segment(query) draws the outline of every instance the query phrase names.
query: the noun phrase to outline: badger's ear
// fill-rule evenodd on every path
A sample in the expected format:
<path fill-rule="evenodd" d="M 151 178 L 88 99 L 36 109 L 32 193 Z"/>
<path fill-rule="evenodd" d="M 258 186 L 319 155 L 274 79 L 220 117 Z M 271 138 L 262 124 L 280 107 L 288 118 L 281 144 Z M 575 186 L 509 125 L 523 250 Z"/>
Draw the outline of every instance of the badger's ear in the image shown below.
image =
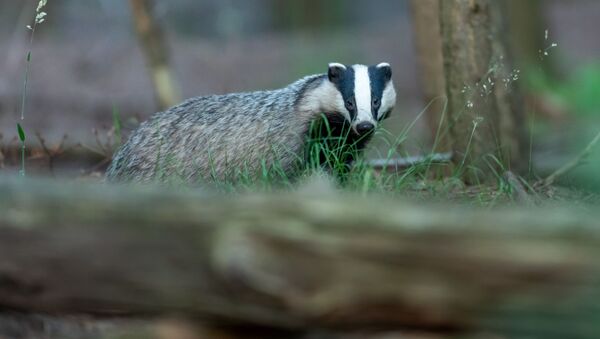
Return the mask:
<path fill-rule="evenodd" d="M 383 75 L 385 80 L 387 81 L 391 80 L 392 75 L 392 71 L 391 67 L 389 63 L 381 63 L 376 66 L 376 67 Z"/>
<path fill-rule="evenodd" d="M 331 82 L 335 82 L 340 79 L 343 74 L 347 69 L 346 66 L 340 63 L 331 63 L 329 64 L 328 73 L 328 77 Z"/>

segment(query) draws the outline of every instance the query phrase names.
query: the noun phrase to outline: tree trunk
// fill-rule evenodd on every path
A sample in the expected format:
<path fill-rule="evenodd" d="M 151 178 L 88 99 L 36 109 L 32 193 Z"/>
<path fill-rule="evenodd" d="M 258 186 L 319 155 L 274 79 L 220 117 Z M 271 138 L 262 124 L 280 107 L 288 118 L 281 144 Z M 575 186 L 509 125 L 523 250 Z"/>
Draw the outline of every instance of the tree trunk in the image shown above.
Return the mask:
<path fill-rule="evenodd" d="M 561 338 L 591 338 L 600 331 L 600 308 L 595 304 L 600 293 L 600 234 L 597 215 L 558 209 L 475 210 L 416 205 L 374 197 L 362 198 L 336 194 L 223 196 L 193 192 L 171 192 L 141 188 L 0 179 L 0 308 L 54 314 L 125 315 L 129 316 L 177 314 L 223 326 L 235 325 L 294 331 L 325 329 L 338 333 L 376 329 L 412 329 L 449 334 L 478 332 L 512 334 L 517 337 Z"/>
<path fill-rule="evenodd" d="M 429 129 L 434 152 L 447 152 L 451 150 L 451 143 L 449 137 L 446 109 L 446 88 L 444 74 L 441 37 L 439 19 L 439 0 L 411 0 L 411 6 L 416 48 L 420 72 L 420 82 L 426 107 L 425 115 Z"/>
<path fill-rule="evenodd" d="M 515 82 L 519 75 L 512 72 L 510 53 L 503 35 L 504 31 L 502 7 L 497 1 L 487 0 L 440 0 L 440 16 L 443 41 L 443 52 L 448 102 L 449 127 L 452 140 L 455 167 L 467 183 L 475 183 L 495 179 L 498 172 L 502 167 L 512 168 L 522 166 L 523 124 L 520 122 L 523 114 Z"/>
<path fill-rule="evenodd" d="M 159 109 L 163 110 L 172 106 L 182 100 L 174 83 L 172 73 L 169 66 L 168 47 L 162 29 L 154 17 L 152 11 L 152 0 L 130 0 L 136 31 L 151 74 L 156 98 Z"/>
<path fill-rule="evenodd" d="M 524 99 L 519 80 L 522 72 L 515 67 L 515 61 L 510 42 L 510 32 L 507 19 L 507 8 L 505 2 L 498 2 L 492 11 L 494 27 L 493 51 L 495 59 L 500 60 L 494 72 L 496 83 L 494 91 L 497 101 L 500 125 L 500 151 L 499 155 L 503 165 L 513 172 L 518 173 L 524 173 L 528 166 L 527 162 L 529 158 L 527 147 L 527 134 Z"/>

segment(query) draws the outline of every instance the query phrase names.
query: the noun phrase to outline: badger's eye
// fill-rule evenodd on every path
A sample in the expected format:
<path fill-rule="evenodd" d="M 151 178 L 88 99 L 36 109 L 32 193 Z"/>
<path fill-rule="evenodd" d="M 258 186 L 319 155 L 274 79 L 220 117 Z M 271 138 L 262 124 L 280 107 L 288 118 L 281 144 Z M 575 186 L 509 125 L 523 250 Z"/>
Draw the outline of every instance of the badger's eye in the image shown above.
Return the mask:
<path fill-rule="evenodd" d="M 347 109 L 350 111 L 354 110 L 354 101 L 352 99 L 348 99 L 345 104 Z"/>
<path fill-rule="evenodd" d="M 380 100 L 376 98 L 374 100 L 373 98 L 372 104 L 374 108 L 378 108 L 380 104 Z"/>

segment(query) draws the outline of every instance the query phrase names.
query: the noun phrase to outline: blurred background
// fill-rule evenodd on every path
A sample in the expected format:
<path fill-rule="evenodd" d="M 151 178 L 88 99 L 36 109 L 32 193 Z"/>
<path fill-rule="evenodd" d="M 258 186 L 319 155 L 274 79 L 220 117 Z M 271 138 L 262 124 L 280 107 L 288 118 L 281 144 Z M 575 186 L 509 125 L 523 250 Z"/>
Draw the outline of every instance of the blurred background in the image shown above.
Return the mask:
<path fill-rule="evenodd" d="M 329 61 L 372 64 L 385 61 L 392 64 L 398 95 L 398 106 L 385 128 L 397 134 L 412 122 L 426 106 L 417 60 L 410 2 L 401 0 L 296 0 L 201 0 L 155 1 L 153 12 L 165 36 L 174 82 L 181 98 L 210 94 L 281 87 L 305 75 L 324 72 Z M 59 144 L 65 134 L 69 137 L 65 143 L 98 150 L 95 130 L 111 129 L 116 113 L 123 122 L 124 133 L 159 109 L 154 95 L 151 76 L 135 31 L 130 2 L 119 0 L 50 0 L 46 8 L 47 20 L 37 29 L 33 45 L 28 96 L 23 126 L 28 132 L 28 148 L 34 149 L 40 145 L 36 132 L 42 136 L 48 147 Z M 509 25 L 516 53 L 515 67 L 522 71 L 519 82 L 524 91 L 528 114 L 528 128 L 532 130 L 531 155 L 540 171 L 559 166 L 583 148 L 600 128 L 600 1 L 594 0 L 507 0 L 511 5 Z M 30 34 L 26 28 L 35 13 L 37 0 L 0 0 L 0 130 L 6 165 L 9 169 L 10 145 L 18 145 L 15 123 L 19 122 L 25 62 Z M 424 119 L 417 119 L 403 148 L 408 155 L 422 153 L 431 139 Z M 591 174 L 580 185 L 600 185 L 600 180 Z M 595 165 L 568 179 L 575 183 Z M 379 145 L 375 144 L 369 154 L 376 158 Z"/>

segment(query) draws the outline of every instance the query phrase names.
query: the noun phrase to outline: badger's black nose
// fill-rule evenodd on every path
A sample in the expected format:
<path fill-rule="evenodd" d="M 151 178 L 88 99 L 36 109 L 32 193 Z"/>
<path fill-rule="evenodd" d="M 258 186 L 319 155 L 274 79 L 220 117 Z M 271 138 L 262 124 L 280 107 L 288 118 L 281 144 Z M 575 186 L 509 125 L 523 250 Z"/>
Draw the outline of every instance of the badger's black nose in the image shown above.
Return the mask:
<path fill-rule="evenodd" d="M 356 130 L 358 134 L 363 135 L 367 134 L 372 132 L 375 128 L 374 124 L 373 124 L 369 122 L 361 122 L 356 126 Z"/>

